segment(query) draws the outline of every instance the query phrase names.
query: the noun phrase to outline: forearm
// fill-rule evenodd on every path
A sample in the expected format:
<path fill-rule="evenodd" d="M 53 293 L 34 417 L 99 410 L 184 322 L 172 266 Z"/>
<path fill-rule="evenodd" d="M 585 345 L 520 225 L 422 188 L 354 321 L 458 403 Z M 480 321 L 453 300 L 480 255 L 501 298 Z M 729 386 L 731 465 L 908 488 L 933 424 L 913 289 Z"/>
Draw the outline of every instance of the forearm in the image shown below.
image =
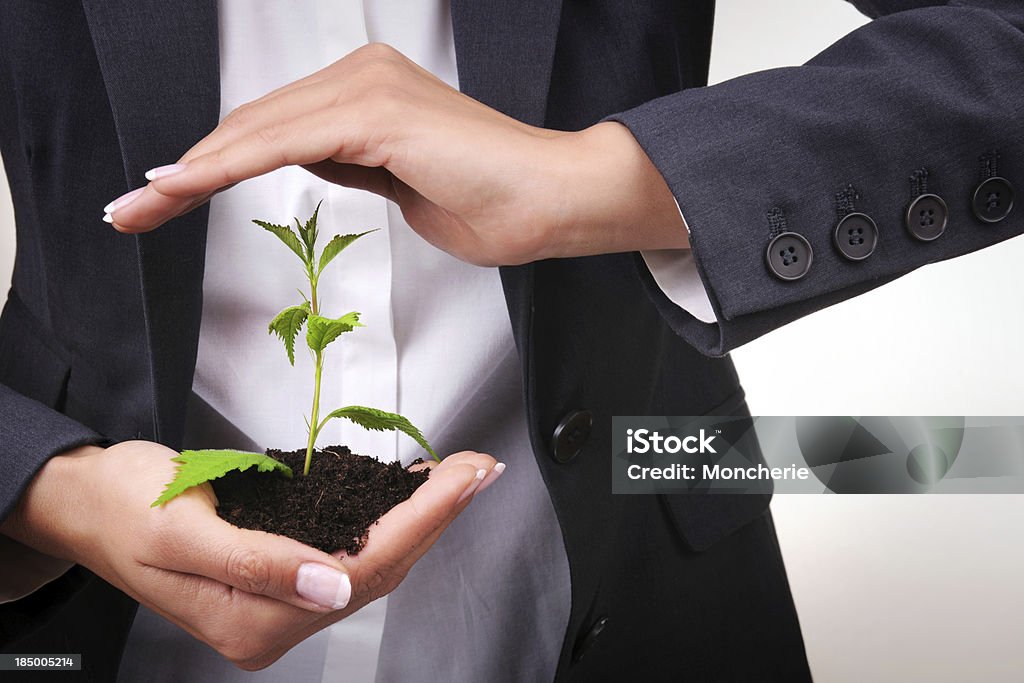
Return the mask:
<path fill-rule="evenodd" d="M 25 488 L 21 496 L 5 518 L 0 523 L 0 604 L 17 600 L 29 595 L 65 573 L 78 561 L 74 549 L 87 544 L 76 538 L 82 522 L 89 516 L 69 494 L 91 484 L 80 477 L 73 466 L 80 457 L 102 449 L 95 446 L 84 446 L 57 455 L 47 460 Z"/>
<path fill-rule="evenodd" d="M 80 500 L 75 497 L 75 492 L 100 485 L 88 479 L 89 467 L 82 467 L 82 459 L 103 452 L 101 447 L 89 445 L 76 448 L 50 458 L 28 484 L 16 504 L 0 525 L 0 533 L 21 544 L 47 556 L 71 562 L 81 562 L 79 549 L 88 545 L 85 541 L 88 521 L 95 511 L 82 509 Z"/>
<path fill-rule="evenodd" d="M 563 139 L 566 145 L 573 147 L 573 151 L 552 155 L 552 159 L 562 156 L 573 160 L 562 180 L 566 189 L 563 202 L 554 220 L 553 255 L 566 257 L 662 249 L 683 249 L 689 246 L 687 229 L 671 191 L 659 172 L 627 127 L 616 122 L 603 122 Z"/>

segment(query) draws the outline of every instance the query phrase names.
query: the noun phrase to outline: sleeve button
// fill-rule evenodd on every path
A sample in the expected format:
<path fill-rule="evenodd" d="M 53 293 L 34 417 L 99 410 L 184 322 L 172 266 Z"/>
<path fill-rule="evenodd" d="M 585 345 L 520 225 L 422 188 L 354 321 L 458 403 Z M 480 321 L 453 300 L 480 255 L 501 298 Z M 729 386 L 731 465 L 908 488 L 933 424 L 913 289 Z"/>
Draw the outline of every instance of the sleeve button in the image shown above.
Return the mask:
<path fill-rule="evenodd" d="M 793 281 L 798 280 L 805 276 L 809 269 L 813 258 L 813 251 L 807 239 L 795 232 L 783 232 L 770 241 L 766 253 L 767 266 L 774 276 L 784 281 Z"/>
<path fill-rule="evenodd" d="M 868 215 L 855 212 L 844 217 L 837 225 L 833 232 L 833 241 L 840 253 L 847 259 L 853 261 L 860 261 L 869 257 L 874 251 L 878 241 L 878 228 L 874 221 Z"/>
<path fill-rule="evenodd" d="M 923 194 L 914 199 L 906 211 L 905 223 L 908 230 L 915 239 L 926 242 L 933 241 L 944 233 L 948 219 L 948 210 L 945 201 L 939 196 L 932 194 Z"/>
<path fill-rule="evenodd" d="M 1015 193 L 1012 185 L 1006 179 L 999 177 L 993 177 L 982 182 L 975 190 L 972 201 L 973 212 L 978 219 L 986 223 L 998 223 L 1007 217 L 1013 208 Z"/>

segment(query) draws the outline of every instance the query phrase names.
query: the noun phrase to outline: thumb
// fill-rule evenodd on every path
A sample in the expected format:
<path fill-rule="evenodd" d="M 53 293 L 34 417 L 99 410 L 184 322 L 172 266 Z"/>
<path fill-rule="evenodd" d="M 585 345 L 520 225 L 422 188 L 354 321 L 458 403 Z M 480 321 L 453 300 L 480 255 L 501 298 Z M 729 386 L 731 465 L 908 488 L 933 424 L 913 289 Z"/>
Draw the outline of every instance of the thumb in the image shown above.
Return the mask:
<path fill-rule="evenodd" d="M 343 609 L 351 598 L 351 583 L 344 566 L 337 558 L 289 538 L 260 531 L 240 529 L 215 516 L 204 515 L 204 519 L 193 525 L 186 525 L 191 537 L 185 549 L 178 552 L 164 566 L 168 569 L 204 576 L 249 593 L 265 595 L 307 610 L 322 612 Z"/>

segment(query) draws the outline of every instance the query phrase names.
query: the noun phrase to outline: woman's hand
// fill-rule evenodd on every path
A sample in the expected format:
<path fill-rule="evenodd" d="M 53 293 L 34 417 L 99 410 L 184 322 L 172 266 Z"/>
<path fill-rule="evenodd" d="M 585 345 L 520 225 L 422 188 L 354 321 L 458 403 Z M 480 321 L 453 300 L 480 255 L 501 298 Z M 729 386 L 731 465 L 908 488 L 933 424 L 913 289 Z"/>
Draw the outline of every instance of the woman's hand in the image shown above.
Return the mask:
<path fill-rule="evenodd" d="M 107 205 L 105 218 L 123 232 L 145 232 L 207 201 L 212 194 L 236 183 L 288 165 L 298 165 L 331 182 L 374 192 L 398 203 L 408 223 L 427 241 L 463 260 L 480 265 L 510 265 L 546 258 L 689 246 L 686 231 L 673 198 L 660 175 L 624 125 L 608 121 L 571 134 L 525 125 L 456 91 L 388 46 L 372 43 L 320 71 L 239 108 L 174 164 L 149 171 L 150 184 Z"/>
<path fill-rule="evenodd" d="M 173 474 L 175 452 L 153 442 L 133 441 L 106 448 L 84 447 L 50 459 L 33 480 L 13 513 L 2 522 L 0 532 L 45 554 L 78 563 L 211 646 L 240 667 L 253 670 L 271 664 L 301 640 L 393 590 L 481 487 L 497 478 L 503 469 L 490 456 L 471 452 L 454 453 L 434 468 L 429 479 L 407 500 L 390 510 L 371 528 L 365 548 L 357 556 L 329 555 L 282 536 L 237 528 L 216 516 L 214 490 L 207 484 L 193 488 L 158 509 L 149 507 Z"/>

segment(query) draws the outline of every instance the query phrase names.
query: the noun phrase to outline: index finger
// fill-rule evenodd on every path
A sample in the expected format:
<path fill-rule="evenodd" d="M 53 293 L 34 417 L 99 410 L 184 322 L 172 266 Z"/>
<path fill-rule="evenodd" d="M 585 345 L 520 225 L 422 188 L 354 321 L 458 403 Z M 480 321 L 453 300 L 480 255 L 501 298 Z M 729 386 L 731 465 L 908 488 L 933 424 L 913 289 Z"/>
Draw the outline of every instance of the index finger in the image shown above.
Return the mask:
<path fill-rule="evenodd" d="M 352 116 L 341 117 L 331 108 L 293 117 L 287 112 L 282 112 L 283 118 L 216 147 L 192 159 L 186 164 L 174 164 L 175 172 L 156 176 L 136 197 L 123 204 L 124 196 L 105 207 L 109 217 L 105 219 L 123 232 L 145 232 L 204 202 L 213 194 L 239 182 L 269 173 L 287 166 L 304 166 L 332 158 L 342 148 L 354 150 L 353 154 L 361 160 L 370 151 L 360 152 L 363 148 L 361 141 L 369 134 L 361 113 L 355 112 Z M 380 166 L 379 160 L 373 160 L 366 165 Z M 218 132 L 214 130 L 209 139 L 218 138 Z"/>

